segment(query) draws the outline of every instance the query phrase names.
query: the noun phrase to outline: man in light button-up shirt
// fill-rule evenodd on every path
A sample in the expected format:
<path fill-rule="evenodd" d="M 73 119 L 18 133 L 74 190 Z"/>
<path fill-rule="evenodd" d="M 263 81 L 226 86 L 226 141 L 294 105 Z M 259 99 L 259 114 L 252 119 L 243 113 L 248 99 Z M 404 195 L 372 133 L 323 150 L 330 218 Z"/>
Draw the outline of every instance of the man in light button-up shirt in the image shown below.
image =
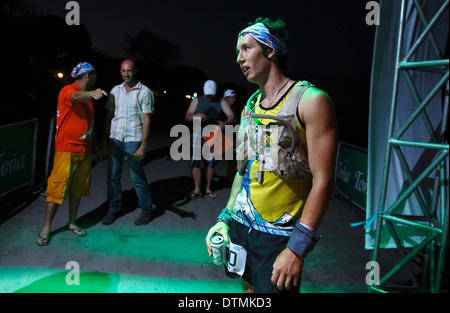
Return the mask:
<path fill-rule="evenodd" d="M 130 168 L 130 174 L 137 194 L 139 206 L 142 210 L 141 215 L 135 222 L 136 225 L 147 224 L 152 218 L 152 199 L 147 180 L 141 161 L 145 156 L 150 128 L 150 116 L 154 110 L 154 95 L 150 89 L 135 79 L 137 70 L 135 64 L 132 60 L 125 60 L 121 65 L 121 75 L 124 82 L 111 90 L 107 106 L 107 128 L 110 135 L 108 162 L 108 195 L 109 207 L 108 212 L 103 219 L 103 224 L 109 225 L 114 222 L 122 206 L 121 176 L 123 159 L 128 161 Z"/>

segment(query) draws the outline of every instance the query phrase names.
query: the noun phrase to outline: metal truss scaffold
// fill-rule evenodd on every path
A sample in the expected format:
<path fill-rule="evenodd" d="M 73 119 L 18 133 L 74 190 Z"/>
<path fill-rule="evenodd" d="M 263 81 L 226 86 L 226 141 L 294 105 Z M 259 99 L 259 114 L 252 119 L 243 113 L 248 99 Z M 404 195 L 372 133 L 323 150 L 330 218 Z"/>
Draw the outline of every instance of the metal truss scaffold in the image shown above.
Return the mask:
<path fill-rule="evenodd" d="M 379 257 L 382 229 L 386 229 L 392 237 L 400 256 L 400 261 L 379 280 L 378 284 L 369 286 L 369 292 L 441 292 L 444 264 L 448 247 L 448 215 L 449 214 L 447 164 L 449 149 L 447 134 L 449 73 L 449 60 L 444 58 L 433 34 L 433 30 L 439 19 L 444 16 L 449 7 L 449 1 L 444 1 L 429 21 L 422 6 L 423 2 L 418 0 L 402 0 L 396 50 L 394 81 L 391 102 L 388 134 L 377 220 L 376 235 L 371 260 L 377 262 Z M 390 167 L 393 157 L 397 157 L 407 181 L 407 187 L 400 191 L 393 204 L 386 206 L 386 199 Z M 417 105 L 415 109 L 403 125 L 395 125 L 396 108 L 401 100 L 398 95 L 399 83 L 402 76 Z M 423 25 L 423 31 L 407 51 L 402 51 L 406 23 L 406 8 L 410 4 Z M 406 149 L 422 149 L 430 151 L 434 156 L 430 164 L 418 174 L 411 170 L 405 158 Z M 427 74 L 441 75 L 437 83 L 425 97 L 421 97 L 414 81 L 411 71 L 422 71 Z M 420 115 L 430 137 L 428 142 L 402 140 L 402 136 L 413 124 Z M 439 129 L 434 130 L 425 109 L 436 96 L 444 94 L 442 116 Z M 409 227 L 421 230 L 426 234 L 420 242 L 410 247 L 406 247 L 398 231 L 398 227 Z M 436 56 L 435 60 L 410 61 L 420 45 L 428 44 Z M 410 274 L 411 286 L 389 287 L 389 283 L 396 274 L 405 268 Z M 400 208 L 409 198 L 414 196 L 422 214 L 406 215 L 398 214 Z M 426 202 L 421 191 L 421 183 L 435 172 L 431 205 Z M 417 258 L 421 259 L 421 275 L 418 275 L 417 270 L 414 266 Z"/>

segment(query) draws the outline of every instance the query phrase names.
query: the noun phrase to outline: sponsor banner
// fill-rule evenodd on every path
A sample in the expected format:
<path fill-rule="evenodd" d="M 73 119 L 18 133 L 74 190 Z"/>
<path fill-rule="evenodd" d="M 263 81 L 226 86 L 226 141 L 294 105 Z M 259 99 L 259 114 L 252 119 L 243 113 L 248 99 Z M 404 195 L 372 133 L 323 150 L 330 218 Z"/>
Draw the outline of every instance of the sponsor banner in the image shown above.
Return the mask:
<path fill-rule="evenodd" d="M 17 189 L 28 185 L 32 185 L 34 177 L 35 149 L 35 145 L 37 136 L 37 119 L 3 126 L 0 127 L 0 198 Z"/>
<path fill-rule="evenodd" d="M 336 169 L 336 187 L 339 193 L 363 210 L 366 210 L 367 188 L 367 173 L 368 166 L 367 164 L 368 156 L 367 152 L 360 148 L 341 142 L 339 144 L 339 151 Z"/>

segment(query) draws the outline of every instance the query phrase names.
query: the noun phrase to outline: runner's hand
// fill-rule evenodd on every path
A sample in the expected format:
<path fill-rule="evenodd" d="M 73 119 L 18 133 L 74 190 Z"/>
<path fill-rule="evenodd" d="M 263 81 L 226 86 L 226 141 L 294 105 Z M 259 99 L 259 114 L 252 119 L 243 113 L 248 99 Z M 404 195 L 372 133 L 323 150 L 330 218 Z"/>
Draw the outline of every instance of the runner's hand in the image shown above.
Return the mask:
<path fill-rule="evenodd" d="M 272 284 L 276 285 L 279 290 L 288 289 L 292 287 L 297 287 L 300 285 L 300 281 L 303 269 L 304 258 L 299 256 L 287 247 L 278 255 L 273 265 L 273 270 L 271 280 Z"/>
<path fill-rule="evenodd" d="M 210 244 L 211 240 L 215 233 L 219 233 L 223 237 L 228 247 L 230 243 L 228 231 L 229 231 L 229 227 L 226 223 L 219 221 L 210 229 L 206 237 L 206 243 L 209 255 L 210 256 L 212 256 L 212 249 Z"/>

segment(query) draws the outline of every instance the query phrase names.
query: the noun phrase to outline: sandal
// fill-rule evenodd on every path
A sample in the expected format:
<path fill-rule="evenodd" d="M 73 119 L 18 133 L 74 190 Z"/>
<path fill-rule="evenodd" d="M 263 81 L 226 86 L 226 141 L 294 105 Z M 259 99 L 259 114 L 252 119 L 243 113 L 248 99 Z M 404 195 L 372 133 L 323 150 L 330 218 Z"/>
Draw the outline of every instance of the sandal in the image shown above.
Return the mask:
<path fill-rule="evenodd" d="M 208 191 L 210 192 L 206 192 L 205 195 L 206 195 L 212 199 L 218 198 L 217 197 L 217 195 L 212 191 Z"/>
<path fill-rule="evenodd" d="M 35 242 L 37 246 L 47 246 L 49 244 L 50 240 L 50 236 L 46 237 L 44 237 L 40 235 L 39 235 L 36 240 L 36 242 Z M 41 239 L 41 241 L 38 240 Z"/>
<path fill-rule="evenodd" d="M 188 193 L 188 198 L 192 199 L 201 198 L 202 196 L 203 195 L 199 192 L 192 191 Z"/>
<path fill-rule="evenodd" d="M 79 227 L 75 227 L 71 228 L 72 227 L 67 226 L 69 230 L 77 236 L 80 237 L 85 237 L 87 234 L 85 230 Z"/>

